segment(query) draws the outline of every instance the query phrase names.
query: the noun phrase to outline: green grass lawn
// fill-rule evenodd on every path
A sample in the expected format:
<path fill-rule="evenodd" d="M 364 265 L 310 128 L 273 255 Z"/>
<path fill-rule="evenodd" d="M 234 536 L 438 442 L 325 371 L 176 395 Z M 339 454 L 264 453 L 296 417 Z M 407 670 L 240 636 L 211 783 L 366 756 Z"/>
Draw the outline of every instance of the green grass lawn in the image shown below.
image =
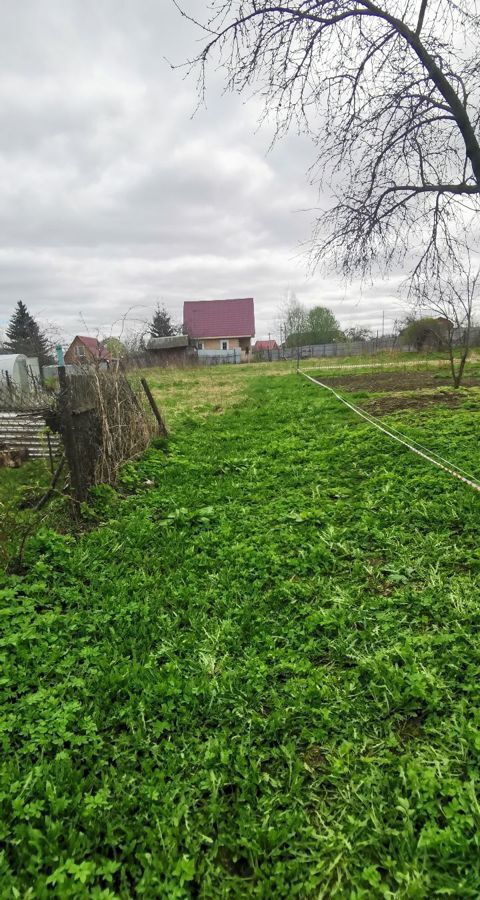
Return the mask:
<path fill-rule="evenodd" d="M 50 512 L 45 511 L 34 519 L 30 508 L 21 509 L 19 505 L 29 497 L 39 499 L 47 489 L 52 477 L 49 466 L 48 461 L 43 459 L 32 460 L 18 468 L 0 468 L 0 568 L 8 563 L 19 544 L 24 534 L 36 525 L 37 521 L 41 523 Z"/>
<path fill-rule="evenodd" d="M 297 360 L 286 360 L 278 362 L 223 366 L 200 366 L 196 368 L 153 368 L 134 373 L 133 378 L 137 379 L 142 375 L 147 379 L 161 407 L 169 426 L 173 427 L 187 415 L 206 419 L 213 415 L 220 415 L 246 399 L 250 383 L 260 377 L 276 377 L 280 375 L 290 375 L 297 370 Z M 396 351 L 350 357 L 302 359 L 299 364 L 302 371 L 327 375 L 345 374 L 345 367 L 355 367 L 352 372 L 377 374 L 381 372 L 398 372 L 400 381 L 403 372 L 419 371 L 432 373 L 436 375 L 450 377 L 449 363 L 444 353 L 411 353 Z M 475 347 L 465 369 L 465 376 L 480 377 L 480 357 Z"/>
<path fill-rule="evenodd" d="M 353 415 L 323 390 L 292 374 L 272 374 L 261 371 L 206 373 L 204 394 L 194 382 L 199 374 L 152 373 L 156 392 L 174 428 L 168 446 L 150 450 L 141 462 L 126 466 L 121 490 L 97 489 L 91 530 L 78 539 L 43 529 L 26 545 L 27 574 L 2 579 L 0 895 L 5 897 L 326 898 L 477 898 L 480 894 L 480 808 L 479 495 L 392 442 Z M 478 475 L 478 411 L 467 406 L 395 415 L 395 424 Z M 208 395 L 224 378 L 223 402 Z"/>

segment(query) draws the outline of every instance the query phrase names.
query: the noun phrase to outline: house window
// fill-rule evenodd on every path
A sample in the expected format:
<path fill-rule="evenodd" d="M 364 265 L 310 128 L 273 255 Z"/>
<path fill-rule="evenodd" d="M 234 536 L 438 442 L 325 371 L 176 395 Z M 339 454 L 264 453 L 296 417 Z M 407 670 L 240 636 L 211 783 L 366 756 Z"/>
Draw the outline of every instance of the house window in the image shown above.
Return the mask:
<path fill-rule="evenodd" d="M 75 355 L 75 356 L 80 357 L 85 357 L 85 348 L 83 344 L 76 344 L 74 349 Z"/>
<path fill-rule="evenodd" d="M 202 341 L 198 341 L 197 344 L 197 349 L 202 350 L 204 349 L 204 342 Z"/>
<path fill-rule="evenodd" d="M 221 349 L 225 351 L 229 349 L 228 342 L 228 340 L 222 340 L 221 343 Z"/>

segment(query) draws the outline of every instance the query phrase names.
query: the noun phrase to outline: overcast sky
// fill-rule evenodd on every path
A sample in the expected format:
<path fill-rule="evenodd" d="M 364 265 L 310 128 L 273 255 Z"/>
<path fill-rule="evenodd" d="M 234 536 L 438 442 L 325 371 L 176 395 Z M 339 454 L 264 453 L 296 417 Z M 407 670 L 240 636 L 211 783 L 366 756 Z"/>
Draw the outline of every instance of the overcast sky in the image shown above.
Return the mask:
<path fill-rule="evenodd" d="M 346 286 L 336 275 L 311 274 L 304 244 L 308 241 L 318 197 L 305 172 L 314 159 L 314 147 L 293 134 L 269 151 L 271 133 L 267 125 L 258 130 L 258 102 L 222 93 L 221 79 L 212 72 L 206 106 L 196 113 L 196 83 L 170 67 L 166 58 L 180 62 L 196 48 L 199 34 L 177 13 L 171 0 L 24 0 L 19 4 L 0 0 L 0 327 L 4 327 L 19 298 L 41 322 L 57 325 L 65 341 L 77 333 L 107 335 L 115 322 L 131 308 L 129 319 L 148 319 L 157 300 L 165 304 L 175 320 L 181 322 L 183 300 L 254 296 L 258 338 L 276 330 L 277 309 L 289 290 L 307 305 L 321 304 L 331 307 L 344 327 L 357 322 L 381 329 L 384 309 L 386 331 L 403 309 L 393 282 Z M 205 7 L 199 0 L 189 0 L 190 9 Z"/>

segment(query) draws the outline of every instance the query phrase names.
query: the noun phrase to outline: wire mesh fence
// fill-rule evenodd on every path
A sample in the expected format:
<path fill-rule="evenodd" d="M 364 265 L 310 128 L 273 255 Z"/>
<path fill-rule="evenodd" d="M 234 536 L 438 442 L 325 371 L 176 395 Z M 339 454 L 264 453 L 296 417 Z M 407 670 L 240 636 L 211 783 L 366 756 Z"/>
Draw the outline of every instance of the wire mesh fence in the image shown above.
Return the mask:
<path fill-rule="evenodd" d="M 25 412 L 32 411 L 44 411 L 53 408 L 55 404 L 55 392 L 33 376 L 29 376 L 28 384 L 19 384 L 15 382 L 4 372 L 4 377 L 0 378 L 0 411 L 21 411 Z"/>

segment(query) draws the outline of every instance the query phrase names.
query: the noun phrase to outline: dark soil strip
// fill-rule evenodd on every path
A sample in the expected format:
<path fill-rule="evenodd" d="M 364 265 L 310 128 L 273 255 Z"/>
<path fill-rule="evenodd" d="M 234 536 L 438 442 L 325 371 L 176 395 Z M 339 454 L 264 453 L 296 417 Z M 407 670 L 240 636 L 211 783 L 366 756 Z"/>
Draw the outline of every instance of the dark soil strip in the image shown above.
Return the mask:
<path fill-rule="evenodd" d="M 451 380 L 446 376 L 439 376 L 431 373 L 409 372 L 395 371 L 397 372 L 387 372 L 352 375 L 324 376 L 315 379 L 334 388 L 353 392 L 362 391 L 377 392 L 381 393 L 391 391 L 406 391 L 420 389 L 430 389 L 442 386 L 451 386 Z M 480 387 L 480 379 L 476 377 L 464 378 L 463 387 Z"/>

